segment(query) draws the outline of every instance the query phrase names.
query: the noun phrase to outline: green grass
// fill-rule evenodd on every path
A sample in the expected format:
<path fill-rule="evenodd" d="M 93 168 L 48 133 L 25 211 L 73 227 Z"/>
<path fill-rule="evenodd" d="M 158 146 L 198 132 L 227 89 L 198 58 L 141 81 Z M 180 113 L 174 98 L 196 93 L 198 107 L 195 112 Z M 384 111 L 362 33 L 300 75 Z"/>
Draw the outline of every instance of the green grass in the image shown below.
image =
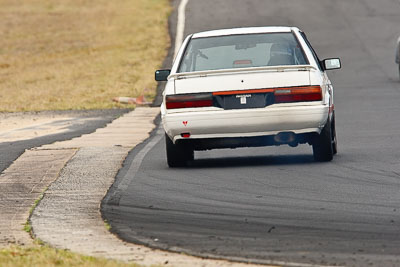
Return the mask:
<path fill-rule="evenodd" d="M 47 187 L 39 197 L 40 198 L 36 199 L 32 207 L 30 208 L 29 213 L 29 217 L 25 223 L 23 229 L 25 231 L 29 233 L 31 233 L 32 229 L 31 222 L 30 223 L 30 218 L 34 210 L 42 199 L 43 199 L 44 195 L 44 193 L 47 189 Z"/>
<path fill-rule="evenodd" d="M 111 230 L 111 226 L 106 219 L 104 222 L 105 227 L 109 232 Z"/>

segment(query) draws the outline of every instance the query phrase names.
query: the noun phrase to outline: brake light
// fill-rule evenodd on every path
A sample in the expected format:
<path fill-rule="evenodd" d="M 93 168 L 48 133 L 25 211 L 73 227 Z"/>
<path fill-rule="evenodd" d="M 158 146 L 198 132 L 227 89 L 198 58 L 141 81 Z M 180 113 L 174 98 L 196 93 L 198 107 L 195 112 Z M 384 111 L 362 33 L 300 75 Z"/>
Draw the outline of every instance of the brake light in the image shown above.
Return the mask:
<path fill-rule="evenodd" d="M 281 88 L 275 90 L 274 93 L 275 99 L 275 103 L 301 102 L 308 101 L 321 101 L 322 99 L 322 91 L 320 86 L 307 86 L 303 87 Z"/>
<path fill-rule="evenodd" d="M 212 94 L 210 93 L 201 93 L 197 94 L 186 94 L 170 95 L 166 96 L 166 108 L 169 109 L 185 108 L 206 107 L 213 106 L 213 101 Z"/>
<path fill-rule="evenodd" d="M 209 107 L 213 106 L 213 95 L 217 96 L 220 95 L 229 95 L 249 93 L 251 94 L 264 93 L 273 93 L 274 95 L 275 103 L 303 102 L 310 101 L 322 101 L 322 91 L 320 86 L 302 86 L 298 87 L 276 88 L 240 90 L 227 91 L 208 93 L 188 94 L 166 95 L 166 108 L 169 109 L 190 108 L 203 107 Z"/>

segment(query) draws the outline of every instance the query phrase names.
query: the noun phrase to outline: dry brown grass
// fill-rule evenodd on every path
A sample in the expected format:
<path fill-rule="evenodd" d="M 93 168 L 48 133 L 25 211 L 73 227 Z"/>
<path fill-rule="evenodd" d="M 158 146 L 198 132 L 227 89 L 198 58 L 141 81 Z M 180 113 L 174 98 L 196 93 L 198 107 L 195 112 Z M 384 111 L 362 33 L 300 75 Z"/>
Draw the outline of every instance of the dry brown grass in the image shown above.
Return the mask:
<path fill-rule="evenodd" d="M 156 84 L 154 80 L 154 70 L 160 66 L 166 54 L 169 43 L 167 27 L 167 19 L 170 9 L 169 0 L 0 0 L 0 111 L 26 111 L 80 109 L 98 109 L 118 107 L 111 99 L 118 96 L 136 97 L 144 93 L 148 97 L 154 97 Z"/>
<path fill-rule="evenodd" d="M 96 258 L 73 253 L 66 250 L 59 250 L 51 248 L 47 246 L 36 246 L 28 248 L 14 247 L 6 249 L 0 249 L 0 266 L 5 267 L 20 267 L 31 266 L 50 267 L 54 266 L 67 267 L 73 266 L 88 267 L 138 267 L 142 266 L 132 263 L 127 263 L 111 260 Z"/>

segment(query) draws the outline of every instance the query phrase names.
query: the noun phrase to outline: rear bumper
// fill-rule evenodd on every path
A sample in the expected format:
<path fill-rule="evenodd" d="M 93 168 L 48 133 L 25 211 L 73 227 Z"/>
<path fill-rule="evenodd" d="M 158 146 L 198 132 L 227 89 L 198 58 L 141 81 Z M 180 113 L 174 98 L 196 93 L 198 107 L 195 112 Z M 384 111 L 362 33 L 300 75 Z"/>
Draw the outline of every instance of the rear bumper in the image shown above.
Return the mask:
<path fill-rule="evenodd" d="M 216 139 L 272 136 L 282 132 L 292 132 L 298 135 L 302 134 L 315 133 L 319 134 L 328 118 L 329 110 L 328 105 L 318 104 L 313 105 L 301 105 L 295 106 L 275 105 L 264 108 L 240 110 L 231 110 L 211 109 L 199 111 L 198 109 L 193 109 L 183 112 L 163 113 L 162 118 L 163 126 L 168 136 L 172 139 L 174 143 L 179 140 L 202 139 Z M 182 133 L 189 133 L 191 137 L 187 138 L 182 137 Z"/>

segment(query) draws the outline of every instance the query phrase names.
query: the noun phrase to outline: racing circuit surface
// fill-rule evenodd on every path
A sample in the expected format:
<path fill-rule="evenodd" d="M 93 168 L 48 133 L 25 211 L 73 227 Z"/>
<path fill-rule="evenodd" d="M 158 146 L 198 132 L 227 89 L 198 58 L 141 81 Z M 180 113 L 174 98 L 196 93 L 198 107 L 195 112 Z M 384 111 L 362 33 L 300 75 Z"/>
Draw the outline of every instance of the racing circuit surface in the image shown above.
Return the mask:
<path fill-rule="evenodd" d="M 229 258 L 257 262 L 299 266 L 303 264 L 362 266 L 400 266 L 400 84 L 394 59 L 396 41 L 400 33 L 400 0 L 386 0 L 323 1 L 315 0 L 278 1 L 262 0 L 208 0 L 192 1 L 186 7 L 185 37 L 189 33 L 220 28 L 279 25 L 297 26 L 305 32 L 320 58 L 341 57 L 342 69 L 328 73 L 335 87 L 336 122 L 339 150 L 332 162 L 318 163 L 313 161 L 311 146 L 305 145 L 293 148 L 287 146 L 217 150 L 195 152 L 195 160 L 186 168 L 169 169 L 166 162 L 163 128 L 153 133 L 152 138 L 131 152 L 102 206 L 103 215 L 111 225 L 114 232 L 127 241 L 143 243 L 155 247 L 205 256 Z"/>

